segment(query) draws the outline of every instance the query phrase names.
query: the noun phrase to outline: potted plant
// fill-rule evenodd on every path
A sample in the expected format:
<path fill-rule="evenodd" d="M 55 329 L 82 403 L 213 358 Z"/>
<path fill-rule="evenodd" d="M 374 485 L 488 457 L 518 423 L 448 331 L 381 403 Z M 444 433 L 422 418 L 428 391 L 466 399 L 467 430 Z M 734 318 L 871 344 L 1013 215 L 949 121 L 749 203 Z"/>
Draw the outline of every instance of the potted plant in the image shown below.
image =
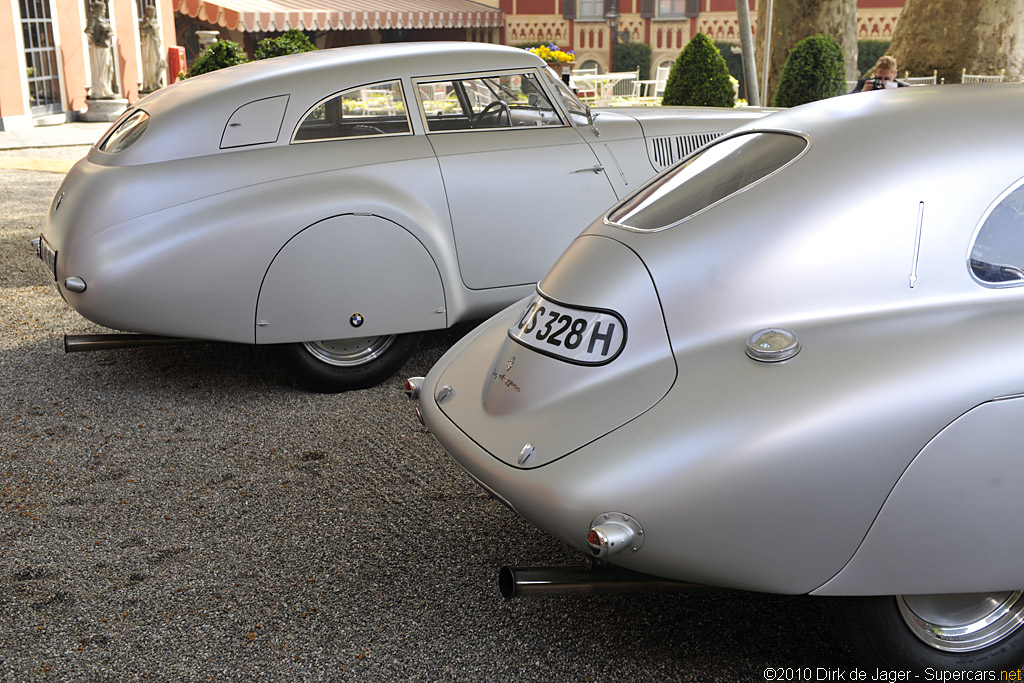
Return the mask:
<path fill-rule="evenodd" d="M 573 65 L 575 61 L 575 55 L 573 51 L 562 51 L 554 42 L 531 48 L 527 50 L 539 56 L 553 68 L 556 74 L 564 77 L 568 75 L 568 71 Z"/>

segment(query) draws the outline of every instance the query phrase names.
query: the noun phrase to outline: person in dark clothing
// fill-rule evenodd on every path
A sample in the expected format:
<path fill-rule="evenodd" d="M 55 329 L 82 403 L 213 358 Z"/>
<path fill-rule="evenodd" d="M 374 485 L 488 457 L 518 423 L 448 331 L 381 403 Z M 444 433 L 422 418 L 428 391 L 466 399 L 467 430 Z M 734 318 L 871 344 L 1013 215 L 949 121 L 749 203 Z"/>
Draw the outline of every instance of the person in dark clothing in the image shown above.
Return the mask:
<path fill-rule="evenodd" d="M 859 80 L 850 93 L 866 92 L 881 89 L 900 87 L 909 87 L 907 83 L 897 80 L 897 63 L 894 57 L 884 54 L 876 63 L 871 72 L 874 76 L 865 76 Z"/>

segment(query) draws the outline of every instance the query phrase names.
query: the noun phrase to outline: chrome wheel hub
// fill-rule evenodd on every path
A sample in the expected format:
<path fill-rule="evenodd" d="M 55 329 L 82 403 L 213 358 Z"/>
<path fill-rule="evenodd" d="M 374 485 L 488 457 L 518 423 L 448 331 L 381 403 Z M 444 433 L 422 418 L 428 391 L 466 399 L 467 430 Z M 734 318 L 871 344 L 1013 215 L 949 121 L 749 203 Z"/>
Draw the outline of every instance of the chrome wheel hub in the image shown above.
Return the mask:
<path fill-rule="evenodd" d="M 913 634 L 927 645 L 939 650 L 951 652 L 969 652 L 982 649 L 1003 640 L 1024 623 L 1024 591 L 1019 590 L 987 594 L 909 595 L 896 597 L 901 616 Z"/>
<path fill-rule="evenodd" d="M 397 335 L 380 336 L 303 342 L 303 345 L 310 354 L 324 363 L 335 366 L 357 366 L 365 364 L 379 357 L 396 341 Z"/>

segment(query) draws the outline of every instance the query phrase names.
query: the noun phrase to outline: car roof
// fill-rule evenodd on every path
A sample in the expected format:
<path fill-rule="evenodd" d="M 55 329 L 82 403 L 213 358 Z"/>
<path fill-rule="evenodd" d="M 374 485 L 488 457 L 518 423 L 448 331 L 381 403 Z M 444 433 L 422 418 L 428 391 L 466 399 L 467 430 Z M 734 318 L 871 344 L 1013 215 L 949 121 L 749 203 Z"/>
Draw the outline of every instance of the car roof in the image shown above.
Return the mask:
<path fill-rule="evenodd" d="M 431 42 L 393 43 L 333 48 L 251 62 L 192 77 L 161 89 L 139 100 L 133 107 L 146 111 L 151 118 L 145 137 L 147 144 L 137 145 L 114 158 L 104 155 L 106 164 L 131 164 L 205 155 L 218 150 L 227 120 L 239 107 L 258 100 L 286 96 L 288 102 L 283 124 L 289 128 L 307 110 L 327 96 L 358 86 L 402 78 L 492 70 L 543 67 L 545 63 L 536 55 L 526 50 L 509 46 L 483 43 L 438 41 Z M 280 133 L 286 138 L 291 130 Z"/>
<path fill-rule="evenodd" d="M 274 94 L 260 90 L 271 87 L 283 87 L 286 81 L 292 89 L 308 82 L 324 95 L 348 87 L 384 79 L 493 69 L 543 66 L 544 62 L 538 56 L 525 50 L 509 46 L 468 42 L 440 41 L 435 42 L 391 43 L 325 49 L 251 62 L 193 77 L 157 91 L 140 102 L 140 106 L 152 113 L 180 104 L 182 100 L 193 100 L 219 96 L 236 100 L 248 89 L 259 95 Z M 344 74 L 344 82 L 331 83 L 336 74 Z"/>
<path fill-rule="evenodd" d="M 842 139 L 851 153 L 868 145 L 890 142 L 897 147 L 905 147 L 908 139 L 928 140 L 936 146 L 976 145 L 992 138 L 993 131 L 1003 129 L 1000 134 L 1014 136 L 1020 128 L 1018 124 L 1024 112 L 1024 83 L 1005 83 L 990 85 L 963 85 L 923 86 L 843 95 L 783 110 L 751 123 L 748 128 L 778 128 L 806 133 L 816 140 Z"/>

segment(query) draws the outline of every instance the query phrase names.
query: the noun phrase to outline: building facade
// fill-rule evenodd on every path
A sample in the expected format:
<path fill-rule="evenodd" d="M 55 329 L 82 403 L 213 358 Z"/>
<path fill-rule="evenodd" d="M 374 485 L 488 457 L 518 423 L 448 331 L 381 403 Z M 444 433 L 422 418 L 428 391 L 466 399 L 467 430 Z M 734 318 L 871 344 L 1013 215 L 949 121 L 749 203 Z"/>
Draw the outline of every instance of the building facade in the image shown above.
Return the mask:
<path fill-rule="evenodd" d="M 237 42 L 251 55 L 258 40 L 295 28 L 310 34 L 319 48 L 372 43 L 420 40 L 473 40 L 514 45 L 531 42 L 553 42 L 576 53 L 576 67 L 590 67 L 602 72 L 611 71 L 613 38 L 646 43 L 652 47 L 652 66 L 672 63 L 696 31 L 703 32 L 717 41 L 740 42 L 735 0 L 396 0 L 383 9 L 379 0 L 0 0 L 0 106 L 0 130 L 85 119 L 121 109 L 148 91 L 173 82 L 201 50 L 198 31 Z M 858 0 L 859 37 L 890 40 L 905 0 Z M 748 0 L 756 30 L 758 4 L 772 0 Z"/>
<path fill-rule="evenodd" d="M 172 0 L 0 0 L 0 62 L 5 66 L 0 72 L 0 130 L 63 122 L 89 117 L 91 97 L 94 115 L 101 109 L 112 111 L 137 100 L 145 86 L 146 64 L 154 75 L 160 60 L 155 61 L 147 55 L 160 53 L 165 63 L 168 47 L 176 44 Z M 167 83 L 167 73 L 161 73 L 160 83 Z M 94 44 L 97 36 L 102 44 Z"/>
<path fill-rule="evenodd" d="M 611 67 L 612 24 L 616 23 L 621 38 L 646 43 L 652 47 L 651 65 L 671 64 L 696 32 L 703 32 L 716 41 L 740 43 L 735 0 L 500 0 L 499 5 L 506 15 L 503 41 L 510 45 L 538 41 L 550 41 L 576 53 L 576 66 L 595 67 L 604 72 Z M 905 0 L 858 0 L 858 33 L 860 38 L 890 40 Z M 749 0 L 751 24 L 756 31 L 758 4 L 770 0 Z"/>

